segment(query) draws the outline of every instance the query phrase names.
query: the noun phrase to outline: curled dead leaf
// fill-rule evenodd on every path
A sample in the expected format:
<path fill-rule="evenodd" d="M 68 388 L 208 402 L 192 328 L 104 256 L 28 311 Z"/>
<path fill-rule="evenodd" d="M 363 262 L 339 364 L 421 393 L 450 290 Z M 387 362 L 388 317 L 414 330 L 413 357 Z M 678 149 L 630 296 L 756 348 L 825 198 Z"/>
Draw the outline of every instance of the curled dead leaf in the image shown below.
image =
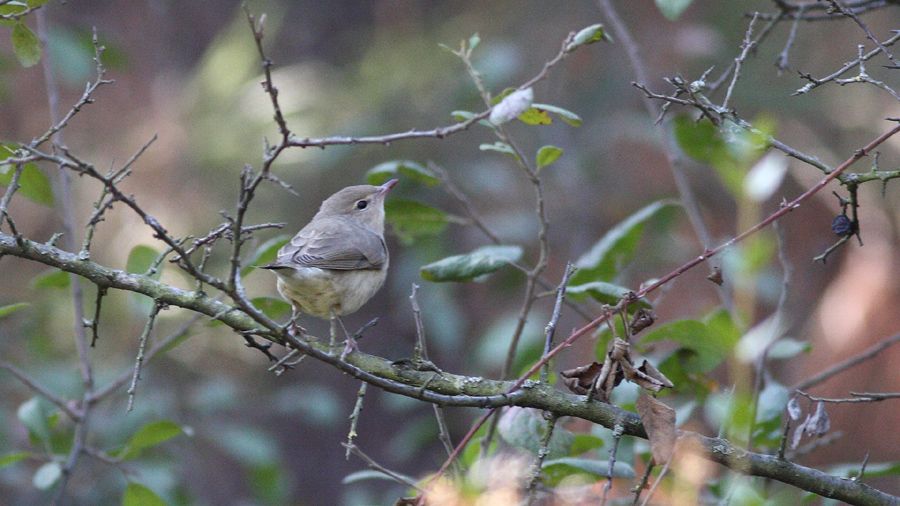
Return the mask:
<path fill-rule="evenodd" d="M 654 461 L 660 465 L 671 460 L 677 438 L 677 431 L 675 427 L 675 410 L 645 392 L 641 391 L 636 403 L 636 407 L 648 436 Z"/>
<path fill-rule="evenodd" d="M 656 319 L 656 315 L 651 309 L 642 308 L 637 311 L 632 318 L 629 324 L 629 327 L 632 334 L 636 334 L 653 324 Z"/>

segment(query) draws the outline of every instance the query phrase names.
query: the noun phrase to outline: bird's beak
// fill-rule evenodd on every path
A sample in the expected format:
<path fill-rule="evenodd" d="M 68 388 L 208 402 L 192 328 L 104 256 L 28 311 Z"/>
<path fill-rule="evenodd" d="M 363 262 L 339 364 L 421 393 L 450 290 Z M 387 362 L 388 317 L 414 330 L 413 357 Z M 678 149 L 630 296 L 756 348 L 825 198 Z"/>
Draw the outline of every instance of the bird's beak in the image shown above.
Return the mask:
<path fill-rule="evenodd" d="M 378 196 L 384 196 L 398 183 L 398 179 L 390 179 L 379 187 Z"/>

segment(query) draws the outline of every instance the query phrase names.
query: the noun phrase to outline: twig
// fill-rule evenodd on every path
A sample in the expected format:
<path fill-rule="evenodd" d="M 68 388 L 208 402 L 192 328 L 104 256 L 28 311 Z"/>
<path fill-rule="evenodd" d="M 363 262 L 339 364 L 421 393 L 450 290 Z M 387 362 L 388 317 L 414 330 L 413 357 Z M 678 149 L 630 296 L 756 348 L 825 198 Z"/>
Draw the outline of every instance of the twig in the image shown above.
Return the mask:
<path fill-rule="evenodd" d="M 349 417 L 350 423 L 350 427 L 347 436 L 347 441 L 343 446 L 346 448 L 345 459 L 349 460 L 351 448 L 354 448 L 354 441 L 358 434 L 357 429 L 358 420 L 362 410 L 364 398 L 365 397 L 368 383 L 364 382 L 361 382 L 354 407 Z"/>
<path fill-rule="evenodd" d="M 823 2 L 813 2 L 799 3 L 777 2 L 775 3 L 782 3 L 780 12 L 773 14 L 766 13 L 760 15 L 760 19 L 774 19 L 781 17 L 788 19 L 798 19 L 808 22 L 831 21 L 842 19 L 842 15 L 831 12 L 829 7 Z M 847 8 L 852 10 L 854 13 L 859 14 L 880 9 L 890 5 L 890 0 L 855 0 L 846 2 Z M 807 14 L 800 11 L 801 7 L 810 12 Z"/>
<path fill-rule="evenodd" d="M 14 194 L 20 187 L 19 181 L 25 165 L 21 163 L 17 163 L 14 170 L 9 184 L 0 202 L 0 228 L 1 230 L 4 219 L 9 221 L 11 229 L 15 227 L 8 214 L 8 207 Z"/>
<path fill-rule="evenodd" d="M 721 108 L 727 111 L 729 102 L 736 84 L 740 76 L 743 63 L 746 59 L 751 49 L 755 47 L 752 38 L 753 27 L 758 18 L 758 12 L 755 12 L 753 17 L 749 23 L 742 43 L 740 55 L 734 59 L 734 69 L 731 80 L 722 103 Z"/>
<path fill-rule="evenodd" d="M 176 341 L 184 337 L 191 327 L 199 321 L 203 315 L 199 313 L 195 314 L 174 331 L 162 339 L 155 340 L 153 346 L 145 354 L 144 362 L 149 362 L 165 350 Z M 112 381 L 100 388 L 96 389 L 88 399 L 88 403 L 94 404 L 103 400 L 109 396 L 114 392 L 129 382 L 133 374 L 132 370 L 123 371 L 123 372 Z"/>
<path fill-rule="evenodd" d="M 838 403 L 862 403 L 877 402 L 892 399 L 900 399 L 900 393 L 896 392 L 876 393 L 866 393 L 850 392 L 853 397 L 845 398 L 833 398 L 817 397 L 800 390 L 795 390 L 796 393 L 809 399 L 815 402 Z"/>
<path fill-rule="evenodd" d="M 161 304 L 155 301 L 143 330 L 140 336 L 138 351 L 136 357 L 130 386 L 127 392 L 128 396 L 128 400 L 126 412 L 131 412 L 133 409 L 135 395 L 138 381 L 140 377 L 142 366 L 145 359 L 145 353 L 146 345 L 153 327 L 156 318 L 161 308 Z"/>
<path fill-rule="evenodd" d="M 532 505 L 536 499 L 537 489 L 541 481 L 543 463 L 550 452 L 549 447 L 558 418 L 555 414 L 549 413 L 545 413 L 546 424 L 544 433 L 541 439 L 540 446 L 535 456 L 535 460 L 532 467 L 531 477 L 527 486 L 528 497 L 526 505 Z"/>
<path fill-rule="evenodd" d="M 612 432 L 613 446 L 609 451 L 610 459 L 609 457 L 607 470 L 606 481 L 603 488 L 603 492 L 601 502 L 601 506 L 605 506 L 608 498 L 608 494 L 612 487 L 612 483 L 618 448 L 621 437 L 624 431 L 624 426 L 618 422 L 614 427 Z"/>
<path fill-rule="evenodd" d="M 425 331 L 417 298 L 418 285 L 413 283 L 409 297 L 415 322 L 417 340 L 414 351 L 414 360 L 429 360 L 425 336 Z M 433 409 L 438 429 L 438 437 L 441 443 L 444 447 L 448 455 L 452 453 L 453 447 L 449 432 L 443 407 L 433 404 Z"/>
<path fill-rule="evenodd" d="M 669 469 L 671 463 L 674 458 L 680 439 L 676 440 L 672 455 L 670 457 L 664 464 L 660 471 L 660 472 L 644 499 L 641 503 L 641 506 L 647 506 L 651 498 L 662 481 Z"/>
<path fill-rule="evenodd" d="M 73 333 L 83 388 L 80 419 L 75 423 L 72 445 L 62 469 L 62 475 L 57 486 L 53 503 L 61 504 L 70 478 L 80 456 L 86 440 L 91 410 L 87 400 L 94 390 L 94 380 L 84 322 L 84 309 L 83 292 L 80 278 L 71 275 L 71 287 L 74 321 Z M 46 54 L 41 58 L 49 109 L 50 121 L 53 126 L 40 138 L 33 140 L 25 149 L 34 148 L 48 139 L 52 141 L 54 153 L 63 143 L 62 129 L 81 107 L 91 101 L 93 92 L 100 86 L 108 82 L 103 79 L 105 71 L 101 61 L 103 48 L 99 45 L 95 31 L 93 39 L 96 80 L 88 84 L 82 97 L 63 118 L 59 118 L 59 92 L 50 56 Z M 62 216 L 65 247 L 71 251 L 76 248 L 75 229 L 75 206 L 73 200 L 71 185 L 71 174 L 63 168 L 63 164 L 57 164 L 60 170 L 57 182 L 60 200 L 56 209 Z M 38 36 L 43 46 L 47 48 L 48 30 L 45 9 L 36 13 Z M 14 227 L 13 222 L 7 217 L 10 228 Z"/>
<path fill-rule="evenodd" d="M 276 376 L 279 376 L 294 365 L 298 364 L 306 358 L 306 355 L 301 354 L 299 350 L 293 349 L 291 351 L 279 359 L 267 369 L 270 372 L 274 372 Z M 292 362 L 289 361 L 299 354 L 300 356 L 298 359 Z"/>
<path fill-rule="evenodd" d="M 361 450 L 356 445 L 343 443 L 341 444 L 346 448 L 348 453 L 352 453 L 364 461 L 369 468 L 382 473 L 399 483 L 415 489 L 421 493 L 425 491 L 417 485 L 415 481 L 401 474 L 391 470 L 379 464 Z"/>
<path fill-rule="evenodd" d="M 422 360 L 420 359 L 428 360 L 428 353 L 425 338 L 425 333 L 424 326 L 422 321 L 421 312 L 416 295 L 419 287 L 416 283 L 412 283 L 411 293 L 409 297 L 414 319 L 416 331 L 416 342 L 414 350 L 414 359 Z"/>
<path fill-rule="evenodd" d="M 489 116 L 491 111 L 490 103 L 488 108 L 466 120 L 455 124 L 422 131 L 414 129 L 408 131 L 383 135 L 354 137 L 348 136 L 338 136 L 319 138 L 299 138 L 292 135 L 286 146 L 303 148 L 314 147 L 323 148 L 327 146 L 336 145 L 379 144 L 387 146 L 396 141 L 413 139 L 432 138 L 441 139 L 466 130 L 471 126 Z M 546 78 L 550 70 L 566 57 L 571 51 L 567 47 L 574 33 L 570 33 L 563 42 L 560 52 L 550 60 L 546 62 L 538 73 L 518 86 L 517 89 L 525 89 L 530 87 Z"/>
<path fill-rule="evenodd" d="M 538 279 L 547 266 L 550 246 L 548 236 L 549 221 L 546 214 L 543 186 L 536 169 L 532 167 L 524 153 L 507 133 L 503 125 L 495 125 L 493 130 L 496 137 L 513 150 L 516 165 L 522 170 L 533 188 L 535 196 L 535 212 L 538 222 L 539 256 L 533 267 L 526 271 L 526 282 L 524 298 L 501 371 L 500 376 L 503 380 L 509 375 L 528 316 L 536 299 L 535 293 Z M 491 95 L 484 85 L 479 72 L 474 66 L 471 59 L 472 48 L 466 48 L 464 44 L 455 54 L 461 59 L 487 107 L 491 108 Z M 569 45 L 575 33 L 569 33 L 556 56 L 545 64 L 542 73 L 546 73 L 554 65 L 563 59 L 569 53 Z M 481 454 L 486 455 L 495 434 L 500 415 L 494 417 L 482 442 Z M 531 85 L 521 85 L 519 89 L 525 89 Z"/>
<path fill-rule="evenodd" d="M 797 90 L 792 94 L 793 96 L 805 94 L 822 85 L 835 80 L 848 71 L 857 66 L 862 62 L 867 61 L 882 51 L 880 47 L 877 47 L 861 57 L 847 62 L 835 72 L 822 78 L 814 78 L 810 75 L 801 73 L 802 77 L 810 82 Z M 882 47 L 890 47 L 898 40 L 900 40 L 900 31 L 895 31 L 894 35 L 889 38 L 880 44 Z"/>
<path fill-rule="evenodd" d="M 852 478 L 853 480 L 861 483 L 869 460 L 870 454 L 867 450 L 861 465 L 859 473 L 856 477 Z"/>
<path fill-rule="evenodd" d="M 103 298 L 107 293 L 107 288 L 99 285 L 97 285 L 97 290 L 95 302 L 95 309 L 93 317 L 89 322 L 85 322 L 91 330 L 91 335 L 92 335 L 90 344 L 91 348 L 95 347 L 96 343 L 99 338 L 99 333 L 98 331 L 101 308 Z"/>
<path fill-rule="evenodd" d="M 565 297 L 566 288 L 570 277 L 576 269 L 571 263 L 567 263 L 562 280 L 557 288 L 556 299 L 551 318 L 545 328 L 545 344 L 543 354 L 547 354 L 552 347 L 554 334 L 561 314 L 561 307 Z M 540 381 L 545 383 L 548 379 L 549 373 L 549 362 L 541 369 Z"/>
<path fill-rule="evenodd" d="M 4 360 L 0 360 L 0 368 L 8 371 L 23 384 L 58 407 L 62 411 L 71 419 L 77 422 L 82 418 L 82 414 L 71 406 L 67 400 L 58 396 L 28 375 L 23 371 L 12 364 Z"/>
<path fill-rule="evenodd" d="M 817 374 L 794 385 L 790 388 L 794 390 L 806 390 L 825 381 L 833 376 L 859 364 L 877 356 L 884 350 L 900 342 L 900 333 L 885 338 L 878 343 L 858 354 L 848 358 L 832 366 Z"/>
<path fill-rule="evenodd" d="M 873 42 L 877 48 L 881 50 L 885 55 L 894 65 L 898 64 L 894 57 L 872 32 L 865 23 L 863 23 L 856 13 L 851 10 L 844 7 L 840 1 L 836 0 L 827 0 L 831 5 L 842 14 L 852 19 L 865 33 L 867 38 Z"/>
<path fill-rule="evenodd" d="M 778 57 L 776 64 L 779 74 L 788 69 L 789 53 L 796 39 L 800 18 L 801 17 L 796 17 L 793 21 L 787 38 L 784 46 Z M 801 6 L 798 14 L 802 15 L 806 6 Z M 758 12 L 754 14 L 758 16 Z"/>
<path fill-rule="evenodd" d="M 670 120 L 666 120 L 662 125 L 664 139 L 664 151 L 680 200 L 692 229 L 704 249 L 711 247 L 713 243 L 712 236 L 703 218 L 698 201 L 684 169 L 684 158 L 675 138 L 673 127 Z M 646 65 L 641 55 L 639 47 L 628 27 L 619 15 L 611 0 L 598 0 L 598 6 L 604 13 L 617 40 L 623 45 L 633 74 L 637 82 L 647 82 Z M 737 318 L 730 293 L 724 287 L 717 287 L 717 294 L 723 305 L 731 314 L 733 318 Z M 649 96 L 643 102 L 649 116 L 653 117 L 658 114 Z"/>
<path fill-rule="evenodd" d="M 634 498 L 632 502 L 632 506 L 638 506 L 640 499 L 641 494 L 646 487 L 650 476 L 654 467 L 654 463 L 651 457 L 646 464 L 646 468 L 638 484 L 634 488 Z"/>
<path fill-rule="evenodd" d="M 788 461 L 795 460 L 799 457 L 810 454 L 817 449 L 823 447 L 833 444 L 844 436 L 843 431 L 833 431 L 821 437 L 815 439 L 791 452 L 788 452 L 786 457 Z"/>
<path fill-rule="evenodd" d="M 756 361 L 754 369 L 754 384 L 751 399 L 747 438 L 747 451 L 753 451 L 753 437 L 756 427 L 756 419 L 758 411 L 759 397 L 762 391 L 765 374 L 765 365 L 769 352 L 783 335 L 786 329 L 788 293 L 793 270 L 793 266 L 787 256 L 785 234 L 779 222 L 774 222 L 773 227 L 777 240 L 778 259 L 782 267 L 782 287 L 774 314 L 776 334 L 764 347 Z"/>

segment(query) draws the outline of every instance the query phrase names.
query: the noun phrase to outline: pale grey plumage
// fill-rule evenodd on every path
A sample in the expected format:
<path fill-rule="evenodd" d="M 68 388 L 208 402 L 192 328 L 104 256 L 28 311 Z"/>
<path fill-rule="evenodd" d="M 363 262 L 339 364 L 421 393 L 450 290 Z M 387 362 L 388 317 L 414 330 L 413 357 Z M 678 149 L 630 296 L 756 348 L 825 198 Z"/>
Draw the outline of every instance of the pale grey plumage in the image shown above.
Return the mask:
<path fill-rule="evenodd" d="M 278 277 L 277 288 L 280 294 L 291 303 L 295 311 L 326 319 L 355 312 L 377 292 L 384 283 L 389 262 L 388 252 L 383 239 L 384 223 L 384 197 L 397 181 L 392 180 L 380 186 L 363 185 L 344 188 L 324 201 L 313 219 L 279 250 L 276 261 L 264 267 L 274 271 Z"/>

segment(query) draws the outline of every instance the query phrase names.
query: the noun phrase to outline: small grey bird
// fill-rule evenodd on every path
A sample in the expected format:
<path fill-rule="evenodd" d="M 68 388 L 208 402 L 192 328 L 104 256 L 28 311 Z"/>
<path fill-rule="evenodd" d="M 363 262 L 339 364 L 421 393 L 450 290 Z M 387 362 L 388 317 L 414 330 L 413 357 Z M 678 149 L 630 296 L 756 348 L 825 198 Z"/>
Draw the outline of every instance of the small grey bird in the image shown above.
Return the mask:
<path fill-rule="evenodd" d="M 276 261 L 263 267 L 272 270 L 277 276 L 277 291 L 293 306 L 292 324 L 296 324 L 296 318 L 302 313 L 332 321 L 332 341 L 335 334 L 334 319 L 355 312 L 379 290 L 385 281 L 389 262 L 388 251 L 384 241 L 384 199 L 397 182 L 394 178 L 380 186 L 362 185 L 345 187 L 323 201 L 317 214 L 278 253 Z M 345 353 L 356 346 L 348 334 L 348 347 Z"/>

